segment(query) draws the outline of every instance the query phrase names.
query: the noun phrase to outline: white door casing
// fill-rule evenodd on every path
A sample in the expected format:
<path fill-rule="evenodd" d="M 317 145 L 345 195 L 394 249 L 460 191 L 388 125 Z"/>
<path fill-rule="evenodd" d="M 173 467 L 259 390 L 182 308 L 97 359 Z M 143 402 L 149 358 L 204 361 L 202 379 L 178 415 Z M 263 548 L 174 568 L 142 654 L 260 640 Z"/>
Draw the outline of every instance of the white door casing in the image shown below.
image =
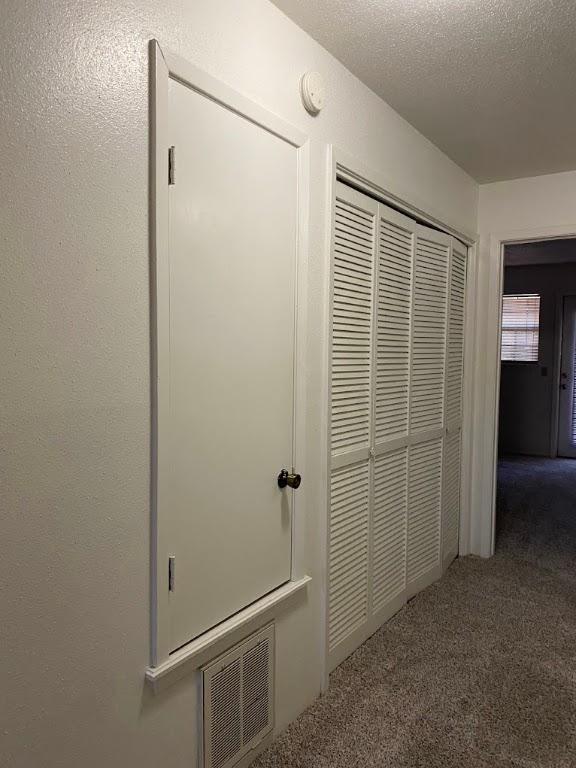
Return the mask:
<path fill-rule="evenodd" d="M 442 541 L 442 558 L 444 566 L 455 558 L 458 553 L 460 526 L 462 463 L 463 387 L 465 339 L 465 324 L 467 265 L 467 249 L 457 240 L 453 238 L 450 258 L 449 287 L 446 346 L 446 359 L 447 363 L 445 395 L 445 415 L 446 435 L 444 449 Z"/>
<path fill-rule="evenodd" d="M 469 364 L 467 370 L 468 394 L 473 379 L 473 410 L 470 414 L 470 398 L 466 408 L 467 451 L 471 454 L 468 466 L 469 480 L 469 539 L 471 552 L 485 558 L 492 556 L 495 550 L 497 467 L 498 459 L 498 416 L 501 360 L 501 313 L 503 289 L 504 251 L 506 245 L 576 237 L 576 225 L 568 222 L 563 225 L 541 225 L 534 227 L 511 228 L 504 231 L 486 231 L 477 247 L 474 272 L 476 316 L 467 339 L 471 338 L 474 346 L 472 359 L 467 357 Z M 471 434 L 475 438 L 471 446 Z M 555 450 L 555 440 L 551 452 Z"/>
<path fill-rule="evenodd" d="M 558 457 L 576 458 L 576 296 L 565 296 L 563 302 L 562 325 L 562 344 L 560 374 L 560 388 L 558 432 Z"/>
<path fill-rule="evenodd" d="M 232 632 L 247 605 L 269 604 L 276 588 L 301 574 L 301 548 L 293 542 L 295 503 L 291 489 L 279 490 L 276 477 L 282 468 L 300 470 L 303 386 L 296 336 L 303 333 L 304 313 L 298 308 L 303 291 L 302 267 L 307 213 L 307 137 L 236 92 L 153 43 L 155 148 L 152 247 L 154 263 L 154 336 L 153 567 L 152 665 L 169 666 L 169 654 L 234 614 Z M 174 148 L 174 184 L 169 184 L 168 149 Z M 174 584 L 168 578 L 168 557 L 175 558 Z"/>

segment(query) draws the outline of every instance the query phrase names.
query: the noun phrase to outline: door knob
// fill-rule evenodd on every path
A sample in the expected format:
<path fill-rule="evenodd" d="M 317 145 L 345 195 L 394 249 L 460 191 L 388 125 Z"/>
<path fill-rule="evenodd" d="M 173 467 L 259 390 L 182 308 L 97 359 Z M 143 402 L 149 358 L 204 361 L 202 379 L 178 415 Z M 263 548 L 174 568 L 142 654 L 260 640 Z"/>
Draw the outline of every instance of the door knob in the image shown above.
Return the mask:
<path fill-rule="evenodd" d="M 289 473 L 287 469 L 283 469 L 279 474 L 277 480 L 279 488 L 284 488 L 288 486 L 294 489 L 296 489 L 300 486 L 301 482 L 301 474 Z"/>

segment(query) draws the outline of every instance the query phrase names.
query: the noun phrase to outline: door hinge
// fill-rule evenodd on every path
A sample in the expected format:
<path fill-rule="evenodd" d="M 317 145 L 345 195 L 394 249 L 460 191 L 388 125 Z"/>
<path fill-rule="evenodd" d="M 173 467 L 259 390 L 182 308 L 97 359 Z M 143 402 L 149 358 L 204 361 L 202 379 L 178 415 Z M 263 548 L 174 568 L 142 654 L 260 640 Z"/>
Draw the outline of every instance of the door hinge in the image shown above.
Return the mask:
<path fill-rule="evenodd" d="M 175 185 L 175 146 L 170 146 L 168 150 L 168 181 L 169 185 Z"/>
<path fill-rule="evenodd" d="M 175 556 L 169 556 L 168 573 L 168 583 L 169 591 L 174 592 L 175 590 Z"/>

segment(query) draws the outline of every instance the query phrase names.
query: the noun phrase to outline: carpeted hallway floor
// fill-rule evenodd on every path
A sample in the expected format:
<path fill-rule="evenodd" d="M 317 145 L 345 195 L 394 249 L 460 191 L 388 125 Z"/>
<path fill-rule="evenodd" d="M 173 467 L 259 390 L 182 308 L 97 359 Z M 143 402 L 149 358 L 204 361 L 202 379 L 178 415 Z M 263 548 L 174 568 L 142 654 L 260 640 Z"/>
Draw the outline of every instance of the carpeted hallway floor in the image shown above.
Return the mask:
<path fill-rule="evenodd" d="M 497 555 L 487 562 L 470 556 L 455 562 L 443 579 L 416 597 L 332 674 L 329 692 L 301 716 L 255 764 L 259 768 L 345 768 L 377 766 L 385 768 L 576 768 L 576 461 L 510 457 L 501 462 L 499 471 Z"/>

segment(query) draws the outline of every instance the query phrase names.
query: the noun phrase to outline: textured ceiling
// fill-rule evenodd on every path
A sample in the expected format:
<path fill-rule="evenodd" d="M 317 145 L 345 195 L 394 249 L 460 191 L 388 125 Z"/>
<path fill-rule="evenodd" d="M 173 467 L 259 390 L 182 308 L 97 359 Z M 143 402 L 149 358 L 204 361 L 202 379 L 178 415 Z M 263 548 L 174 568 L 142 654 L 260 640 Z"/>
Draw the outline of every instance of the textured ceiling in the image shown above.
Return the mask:
<path fill-rule="evenodd" d="M 325 47 L 366 84 L 479 182 L 523 177 L 576 169 L 576 0 L 272 0 L 276 5 Z"/>

